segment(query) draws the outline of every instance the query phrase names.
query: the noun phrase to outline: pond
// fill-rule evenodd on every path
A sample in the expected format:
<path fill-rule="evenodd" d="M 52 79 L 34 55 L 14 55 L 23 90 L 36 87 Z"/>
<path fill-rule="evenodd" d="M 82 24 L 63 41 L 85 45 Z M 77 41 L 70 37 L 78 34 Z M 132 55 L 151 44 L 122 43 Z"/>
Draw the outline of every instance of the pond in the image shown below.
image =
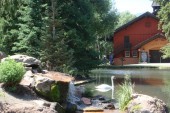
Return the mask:
<path fill-rule="evenodd" d="M 153 97 L 156 97 L 162 100 L 170 107 L 170 73 L 168 69 L 162 69 L 164 70 L 155 69 L 143 68 L 141 69 L 115 69 L 111 70 L 107 69 L 103 69 L 93 70 L 91 76 L 92 77 L 97 80 L 95 82 L 86 84 L 85 87 L 91 88 L 94 92 L 95 95 L 103 95 L 109 98 L 111 98 L 112 92 L 111 90 L 107 92 L 97 92 L 99 91 L 95 90 L 95 86 L 101 85 L 102 84 L 106 84 L 111 85 L 111 76 L 115 76 L 114 83 L 114 96 L 117 89 L 118 90 L 120 84 L 123 82 L 125 75 L 129 75 L 130 76 L 132 81 L 134 84 L 134 91 L 138 93 L 149 95 Z"/>

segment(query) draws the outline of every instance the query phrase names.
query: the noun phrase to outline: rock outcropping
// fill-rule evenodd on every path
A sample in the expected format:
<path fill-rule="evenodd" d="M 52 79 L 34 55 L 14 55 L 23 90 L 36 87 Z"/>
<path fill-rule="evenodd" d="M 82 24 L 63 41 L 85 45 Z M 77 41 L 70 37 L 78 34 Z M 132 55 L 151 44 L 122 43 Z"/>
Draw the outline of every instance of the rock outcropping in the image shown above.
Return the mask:
<path fill-rule="evenodd" d="M 148 96 L 149 95 L 137 94 L 133 94 L 132 99 L 129 103 L 127 107 L 127 113 L 169 113 L 168 110 L 167 106 L 166 105 L 162 100 Z"/>
<path fill-rule="evenodd" d="M 17 54 L 18 55 L 13 55 L 2 59 L 2 61 L 3 61 L 8 58 L 13 59 L 18 62 L 22 62 L 24 65 L 25 66 L 38 65 L 39 67 L 41 63 L 40 60 L 37 59 L 33 57 L 25 55 L 21 55 Z"/>
<path fill-rule="evenodd" d="M 0 112 L 3 113 L 8 113 L 6 112 L 13 113 L 64 113 L 65 111 L 61 104 L 65 106 L 66 106 L 66 101 L 68 93 L 68 89 L 69 83 L 74 79 L 68 75 L 64 73 L 56 72 L 46 71 L 42 73 L 36 70 L 37 68 L 41 66 L 41 62 L 37 59 L 36 58 L 24 55 L 15 55 L 8 57 L 8 58 L 13 59 L 18 62 L 22 62 L 24 64 L 25 68 L 29 68 L 25 74 L 19 85 L 17 87 L 16 91 L 12 93 L 4 88 L 2 84 L 1 83 L 0 92 Z M 0 61 L 3 61 L 7 59 L 7 58 L 4 58 Z"/>
<path fill-rule="evenodd" d="M 3 113 L 63 113 L 64 109 L 56 102 L 50 102 L 45 100 L 41 98 L 37 95 L 36 94 L 31 88 L 25 86 L 19 85 L 15 86 L 16 90 L 14 91 L 9 90 L 9 88 L 4 86 L 2 85 L 4 84 L 0 84 L 0 95 L 1 93 L 0 100 L 0 112 Z"/>

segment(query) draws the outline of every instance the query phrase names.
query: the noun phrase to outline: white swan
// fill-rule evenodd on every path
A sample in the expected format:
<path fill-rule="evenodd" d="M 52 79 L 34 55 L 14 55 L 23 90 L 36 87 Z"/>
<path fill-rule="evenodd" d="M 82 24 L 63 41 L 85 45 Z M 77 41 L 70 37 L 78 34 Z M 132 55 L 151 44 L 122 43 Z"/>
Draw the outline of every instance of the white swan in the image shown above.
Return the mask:
<path fill-rule="evenodd" d="M 114 76 L 112 76 L 111 79 L 112 86 L 111 86 L 107 84 L 102 84 L 98 86 L 95 87 L 97 91 L 104 92 L 108 92 L 106 91 L 112 90 L 112 100 L 114 97 Z"/>

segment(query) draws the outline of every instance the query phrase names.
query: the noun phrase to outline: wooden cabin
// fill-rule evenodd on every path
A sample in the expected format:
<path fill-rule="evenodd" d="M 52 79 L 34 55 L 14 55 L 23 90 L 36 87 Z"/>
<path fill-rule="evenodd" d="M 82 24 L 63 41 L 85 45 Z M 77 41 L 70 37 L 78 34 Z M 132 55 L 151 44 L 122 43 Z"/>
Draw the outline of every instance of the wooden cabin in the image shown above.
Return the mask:
<path fill-rule="evenodd" d="M 155 16 L 155 12 L 153 13 L 147 12 L 143 14 L 124 25 L 118 28 L 114 33 L 113 41 L 114 55 L 114 65 L 134 64 L 143 63 L 163 63 L 170 62 L 170 59 L 164 59 L 161 57 L 162 55 L 161 51 L 160 53 L 160 48 L 161 48 L 168 43 L 168 41 L 164 35 L 161 30 L 158 30 L 158 25 L 159 19 Z"/>

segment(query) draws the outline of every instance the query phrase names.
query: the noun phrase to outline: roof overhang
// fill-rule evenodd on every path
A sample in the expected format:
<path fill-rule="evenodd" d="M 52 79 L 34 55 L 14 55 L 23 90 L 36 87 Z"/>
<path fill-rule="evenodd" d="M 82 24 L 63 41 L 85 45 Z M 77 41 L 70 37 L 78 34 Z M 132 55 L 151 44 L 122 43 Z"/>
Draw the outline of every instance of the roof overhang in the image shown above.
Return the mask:
<path fill-rule="evenodd" d="M 138 44 L 131 49 L 138 49 L 144 45 L 152 41 L 157 38 L 166 38 L 164 34 L 162 33 L 158 33 L 153 36 Z"/>

